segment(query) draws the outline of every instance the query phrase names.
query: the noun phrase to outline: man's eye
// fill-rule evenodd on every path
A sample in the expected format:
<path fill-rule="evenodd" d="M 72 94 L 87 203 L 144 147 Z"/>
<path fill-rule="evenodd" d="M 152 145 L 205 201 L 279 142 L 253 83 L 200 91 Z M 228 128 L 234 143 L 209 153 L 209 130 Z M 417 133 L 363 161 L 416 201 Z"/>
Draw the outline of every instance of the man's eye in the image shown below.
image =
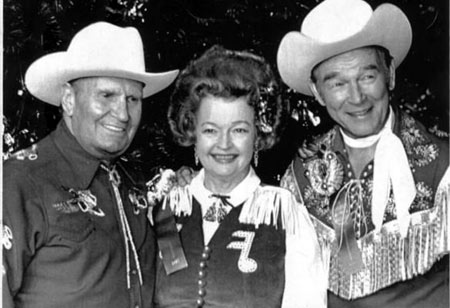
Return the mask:
<path fill-rule="evenodd" d="M 374 79 L 375 77 L 375 75 L 373 74 L 365 74 L 367 75 L 363 75 L 361 79 L 361 80 L 366 81 L 370 81 Z"/>
<path fill-rule="evenodd" d="M 338 81 L 334 81 L 330 83 L 330 87 L 333 88 L 338 88 L 343 86 L 344 84 L 344 82 Z"/>
<path fill-rule="evenodd" d="M 106 99 L 111 97 L 114 95 L 110 92 L 102 92 L 100 95 L 101 97 Z"/>
<path fill-rule="evenodd" d="M 132 97 L 128 97 L 128 102 L 131 103 L 137 103 L 141 100 L 137 97 L 136 97 L 130 96 Z"/>

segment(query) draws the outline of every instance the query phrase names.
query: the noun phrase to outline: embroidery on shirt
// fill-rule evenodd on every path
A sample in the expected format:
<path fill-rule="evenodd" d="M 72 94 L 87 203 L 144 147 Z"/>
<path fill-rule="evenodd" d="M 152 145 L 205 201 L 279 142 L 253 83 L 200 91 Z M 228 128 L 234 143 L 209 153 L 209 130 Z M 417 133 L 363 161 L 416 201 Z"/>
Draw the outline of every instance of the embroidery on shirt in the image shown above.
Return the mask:
<path fill-rule="evenodd" d="M 12 241 L 13 237 L 11 229 L 8 226 L 4 225 L 3 224 L 2 233 L 2 241 L 4 248 L 8 250 L 12 248 Z"/>
<path fill-rule="evenodd" d="M 136 187 L 133 187 L 129 189 L 128 194 L 129 199 L 133 206 L 133 212 L 136 216 L 137 215 L 142 211 L 140 210 L 144 210 L 148 208 L 148 204 L 146 196 L 144 191 Z"/>
<path fill-rule="evenodd" d="M 304 145 L 302 150 L 300 150 L 300 155 L 304 160 L 305 176 L 309 181 L 314 193 L 326 197 L 324 201 L 328 201 L 329 197 L 339 190 L 343 183 L 344 175 L 344 168 L 336 153 L 331 150 L 331 146 L 336 134 L 334 129 L 316 141 L 308 145 Z"/>
<path fill-rule="evenodd" d="M 408 154 L 410 162 L 419 167 L 422 167 L 427 165 L 437 158 L 439 154 L 439 150 L 436 144 L 432 143 L 427 136 L 422 133 L 417 125 L 415 120 L 411 117 L 405 114 L 402 118 L 400 135 L 404 145 L 407 154 Z"/>
<path fill-rule="evenodd" d="M 234 232 L 233 232 L 232 236 L 242 238 L 245 240 L 243 241 L 234 241 L 228 244 L 226 249 L 236 249 L 241 251 L 238 262 L 238 267 L 241 272 L 246 273 L 252 273 L 256 271 L 257 267 L 257 263 L 255 260 L 248 257 L 255 234 L 254 232 L 250 231 L 245 231 L 239 230 Z"/>
<path fill-rule="evenodd" d="M 18 160 L 23 160 L 27 159 L 31 160 L 35 160 L 38 158 L 37 149 L 37 145 L 35 144 L 34 143 L 31 147 L 26 149 L 20 150 L 15 153 L 10 156 Z"/>
<path fill-rule="evenodd" d="M 96 216 L 103 217 L 105 216 L 104 212 L 99 208 L 97 208 L 97 198 L 88 190 L 81 190 L 77 191 L 71 188 L 61 187 L 65 190 L 72 194 L 73 198 L 68 200 L 53 204 L 53 207 L 60 212 L 68 214 L 77 212 L 80 210 Z"/>

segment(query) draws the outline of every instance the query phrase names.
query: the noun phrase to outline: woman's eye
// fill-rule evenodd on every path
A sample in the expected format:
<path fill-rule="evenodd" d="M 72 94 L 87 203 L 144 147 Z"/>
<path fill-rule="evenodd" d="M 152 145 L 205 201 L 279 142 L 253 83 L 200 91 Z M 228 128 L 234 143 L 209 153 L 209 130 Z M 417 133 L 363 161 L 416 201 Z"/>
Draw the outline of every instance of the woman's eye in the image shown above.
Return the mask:
<path fill-rule="evenodd" d="M 205 128 L 204 130 L 203 128 L 203 133 L 208 134 L 212 134 L 216 131 L 213 129 L 209 128 Z"/>
<path fill-rule="evenodd" d="M 249 131 L 247 129 L 243 128 L 237 128 L 233 130 L 237 133 L 246 133 Z"/>

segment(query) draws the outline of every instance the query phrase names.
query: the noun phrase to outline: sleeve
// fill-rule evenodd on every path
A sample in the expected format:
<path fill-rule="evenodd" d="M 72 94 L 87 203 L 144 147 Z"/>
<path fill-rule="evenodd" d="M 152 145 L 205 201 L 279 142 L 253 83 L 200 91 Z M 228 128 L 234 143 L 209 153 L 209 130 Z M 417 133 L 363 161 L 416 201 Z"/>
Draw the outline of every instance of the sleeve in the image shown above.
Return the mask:
<path fill-rule="evenodd" d="M 322 261 L 319 245 L 315 231 L 308 214 L 304 206 L 299 204 L 299 231 L 294 234 L 286 234 L 285 278 L 285 288 L 283 297 L 282 308 L 319 308 L 327 306 L 327 292 L 328 278 L 326 275 L 325 267 Z"/>
<path fill-rule="evenodd" d="M 25 270 L 43 241 L 44 236 L 45 224 L 44 213 L 39 205 L 38 198 L 33 196 L 33 187 L 27 180 L 26 176 L 20 176 L 16 173 L 10 174 L 9 169 L 5 168 L 3 183 L 3 221 L 1 227 L 2 233 L 3 253 L 2 284 L 3 308 L 14 307 L 14 298 L 23 283 L 24 275 Z"/>

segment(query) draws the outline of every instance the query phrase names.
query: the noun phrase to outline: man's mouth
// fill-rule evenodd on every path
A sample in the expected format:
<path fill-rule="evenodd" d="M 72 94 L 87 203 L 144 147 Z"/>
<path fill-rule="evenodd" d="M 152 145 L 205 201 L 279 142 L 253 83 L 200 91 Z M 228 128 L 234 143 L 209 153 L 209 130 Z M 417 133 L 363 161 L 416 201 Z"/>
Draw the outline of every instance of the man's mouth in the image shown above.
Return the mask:
<path fill-rule="evenodd" d="M 362 118 L 366 116 L 372 109 L 373 108 L 367 108 L 367 109 L 356 111 L 351 112 L 347 112 L 347 114 L 353 117 L 360 118 Z"/>
<path fill-rule="evenodd" d="M 104 124 L 103 127 L 110 131 L 117 133 L 122 133 L 126 131 L 126 128 L 124 126 L 120 126 L 111 124 Z"/>

